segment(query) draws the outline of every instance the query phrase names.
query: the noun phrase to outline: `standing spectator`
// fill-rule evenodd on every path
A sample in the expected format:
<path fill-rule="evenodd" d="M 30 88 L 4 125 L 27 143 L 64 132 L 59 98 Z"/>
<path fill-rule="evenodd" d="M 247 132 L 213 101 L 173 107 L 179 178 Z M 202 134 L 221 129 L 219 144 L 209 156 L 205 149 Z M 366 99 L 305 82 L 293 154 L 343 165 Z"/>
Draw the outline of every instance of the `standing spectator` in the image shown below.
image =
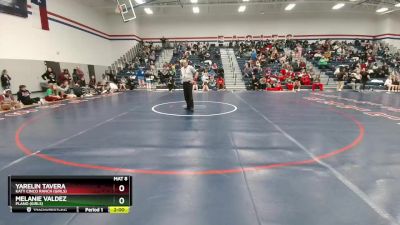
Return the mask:
<path fill-rule="evenodd" d="M 90 78 L 89 83 L 89 87 L 93 89 L 95 89 L 96 85 L 96 79 L 94 75 L 93 74 Z"/>
<path fill-rule="evenodd" d="M 167 40 L 164 36 L 160 39 L 160 40 L 162 44 L 162 47 L 165 48 L 168 46 L 166 44 Z"/>
<path fill-rule="evenodd" d="M 71 80 L 71 76 L 68 70 L 69 69 L 64 69 L 62 73 L 60 75 L 58 80 L 59 82 L 58 81 L 59 85 L 65 84 L 64 83 L 66 80 L 68 83 L 69 84 L 72 79 Z"/>
<path fill-rule="evenodd" d="M 253 66 L 256 62 L 257 60 L 257 53 L 255 49 L 253 49 L 251 53 L 251 58 Z"/>
<path fill-rule="evenodd" d="M 46 72 L 41 76 L 43 80 L 48 81 L 48 84 L 55 84 L 56 82 L 56 75 L 54 73 L 52 68 L 50 67 L 48 67 Z"/>
<path fill-rule="evenodd" d="M 151 62 L 155 62 L 156 58 L 156 56 L 155 51 L 152 51 L 149 56 L 150 63 Z"/>
<path fill-rule="evenodd" d="M 193 91 L 198 91 L 198 77 L 195 77 L 193 80 Z"/>
<path fill-rule="evenodd" d="M 342 90 L 344 86 L 344 82 L 346 73 L 345 74 L 344 68 L 341 67 L 338 73 L 336 74 L 337 78 L 337 91 L 340 91 L 338 92 L 342 91 Z"/>
<path fill-rule="evenodd" d="M 150 70 L 146 70 L 145 75 L 146 88 L 147 90 L 151 90 L 152 88 L 152 72 Z"/>
<path fill-rule="evenodd" d="M 209 91 L 209 86 L 208 88 L 209 80 L 209 76 L 207 71 L 204 71 L 202 75 L 202 88 L 203 92 Z"/>
<path fill-rule="evenodd" d="M 136 74 L 139 84 L 139 85 L 142 89 L 145 85 L 144 78 L 145 80 L 145 74 L 142 68 L 138 68 L 138 71 L 137 69 Z"/>
<path fill-rule="evenodd" d="M 245 77 L 250 77 L 250 76 L 252 72 L 252 70 L 249 63 L 246 63 L 244 68 L 243 71 Z"/>
<path fill-rule="evenodd" d="M 214 63 L 211 67 L 211 68 L 216 74 L 218 71 L 218 67 L 217 63 Z"/>
<path fill-rule="evenodd" d="M 362 90 L 364 91 L 366 86 L 366 84 L 370 78 L 370 77 L 365 68 L 363 69 L 362 69 L 360 73 L 361 75 Z"/>
<path fill-rule="evenodd" d="M 19 87 L 19 91 L 17 93 L 18 101 L 22 102 L 22 104 L 26 105 L 30 105 L 35 104 L 41 102 L 41 99 L 39 97 L 33 98 L 30 97 L 31 92 L 28 90 L 27 90 L 25 85 L 20 85 Z"/>
<path fill-rule="evenodd" d="M 77 80 L 79 81 L 75 84 L 79 84 L 80 87 L 86 87 L 86 82 L 83 76 L 80 80 Z"/>
<path fill-rule="evenodd" d="M 78 82 L 80 80 L 77 72 L 77 69 L 74 69 L 72 75 L 72 79 L 74 84 Z"/>
<path fill-rule="evenodd" d="M 8 74 L 8 71 L 4 69 L 2 72 L 1 77 L 1 85 L 3 89 L 3 90 L 10 89 L 11 85 L 11 78 Z"/>
<path fill-rule="evenodd" d="M 80 68 L 78 65 L 75 69 L 77 74 L 78 79 L 80 80 L 84 79 L 84 72 Z"/>

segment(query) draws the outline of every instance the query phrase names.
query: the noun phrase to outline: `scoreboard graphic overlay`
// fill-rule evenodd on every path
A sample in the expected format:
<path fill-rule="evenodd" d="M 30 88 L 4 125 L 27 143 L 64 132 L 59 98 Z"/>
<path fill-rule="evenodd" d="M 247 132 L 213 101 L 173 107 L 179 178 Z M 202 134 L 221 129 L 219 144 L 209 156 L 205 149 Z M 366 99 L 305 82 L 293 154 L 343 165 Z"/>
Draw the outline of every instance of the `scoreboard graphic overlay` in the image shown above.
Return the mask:
<path fill-rule="evenodd" d="M 8 176 L 8 202 L 11 212 L 16 213 L 119 213 L 129 213 L 132 202 L 132 177 L 120 175 L 118 176 Z"/>

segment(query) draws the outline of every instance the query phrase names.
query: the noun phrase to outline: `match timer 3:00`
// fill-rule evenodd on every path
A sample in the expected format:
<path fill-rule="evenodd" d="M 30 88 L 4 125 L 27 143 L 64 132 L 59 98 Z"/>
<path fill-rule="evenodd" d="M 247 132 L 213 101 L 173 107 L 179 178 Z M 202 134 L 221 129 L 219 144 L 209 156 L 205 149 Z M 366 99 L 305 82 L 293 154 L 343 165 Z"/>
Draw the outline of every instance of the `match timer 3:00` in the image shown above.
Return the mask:
<path fill-rule="evenodd" d="M 120 175 L 118 176 L 8 176 L 8 202 L 11 212 L 20 213 L 69 213 L 129 213 L 132 205 L 132 180 L 131 176 Z"/>

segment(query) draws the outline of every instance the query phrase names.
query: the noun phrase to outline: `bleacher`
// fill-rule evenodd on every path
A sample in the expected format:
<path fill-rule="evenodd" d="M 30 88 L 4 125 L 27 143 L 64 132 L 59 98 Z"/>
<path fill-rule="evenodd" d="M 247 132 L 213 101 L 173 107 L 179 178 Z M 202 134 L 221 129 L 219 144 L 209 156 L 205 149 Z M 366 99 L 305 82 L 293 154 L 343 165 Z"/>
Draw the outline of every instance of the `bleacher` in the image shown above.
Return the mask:
<path fill-rule="evenodd" d="M 129 62 L 124 62 L 124 64 L 125 64 L 123 68 L 117 72 L 117 79 L 123 76 L 127 76 L 134 75 L 135 73 L 135 71 L 130 70 L 129 67 L 125 66 L 128 64 L 132 64 L 133 62 L 131 61 Z M 155 60 L 156 62 L 162 51 L 162 49 L 156 49 L 155 52 L 156 60 Z M 141 64 L 140 63 L 139 67 L 144 67 L 147 65 Z"/>
<path fill-rule="evenodd" d="M 337 79 L 335 74 L 334 73 L 337 68 L 342 66 L 345 67 L 349 67 L 355 63 L 355 61 L 351 60 L 336 60 L 336 58 L 333 58 L 333 59 L 329 61 L 328 66 L 327 68 L 320 68 L 320 71 L 330 78 L 331 80 L 336 81 Z M 371 77 L 371 81 L 370 79 L 367 83 L 367 88 L 370 89 L 385 89 L 384 84 L 385 80 L 386 79 L 381 77 L 377 77 L 372 74 Z M 350 81 L 346 81 L 345 84 L 344 88 L 346 89 L 350 89 L 352 88 L 352 84 Z M 318 68 L 318 62 L 320 62 L 316 59 L 312 59 L 311 61 L 313 65 L 317 68 Z"/>
<path fill-rule="evenodd" d="M 240 68 L 242 72 L 242 79 L 244 80 L 247 91 L 251 89 L 251 82 L 252 78 L 250 77 L 246 77 L 243 72 L 246 62 L 248 62 L 250 59 L 250 55 L 246 53 L 244 53 L 241 57 L 238 52 L 239 51 L 235 51 L 235 56 L 237 57 L 237 61 Z M 262 66 L 262 71 L 257 74 L 256 77 L 259 79 L 264 75 L 266 70 L 271 70 L 271 74 L 279 74 L 281 69 L 281 65 L 278 63 L 267 63 Z M 285 84 L 285 82 L 281 83 L 284 84 Z"/>
<path fill-rule="evenodd" d="M 176 52 L 173 56 L 170 62 L 170 64 L 175 64 L 176 66 L 176 73 L 174 78 L 175 80 L 175 86 L 176 88 L 180 88 L 182 86 L 181 79 L 180 65 L 179 62 L 183 55 L 183 53 L 181 52 Z M 219 47 L 214 46 L 210 46 L 209 49 L 210 56 L 209 60 L 210 60 L 218 65 L 218 68 L 222 68 L 222 63 L 220 55 L 220 51 Z M 189 60 L 192 65 L 193 66 L 197 69 L 206 67 L 205 66 L 205 64 L 200 57 L 200 56 L 199 56 L 195 54 L 189 56 Z M 199 78 L 198 86 L 199 84 L 199 88 L 201 87 L 201 83 Z"/>

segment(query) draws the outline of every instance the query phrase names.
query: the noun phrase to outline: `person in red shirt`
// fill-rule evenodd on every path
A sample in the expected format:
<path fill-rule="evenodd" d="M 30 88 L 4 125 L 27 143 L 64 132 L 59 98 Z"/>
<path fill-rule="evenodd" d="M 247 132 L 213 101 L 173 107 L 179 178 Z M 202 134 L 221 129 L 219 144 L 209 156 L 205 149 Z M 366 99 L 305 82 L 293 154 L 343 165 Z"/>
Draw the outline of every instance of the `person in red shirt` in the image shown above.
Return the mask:
<path fill-rule="evenodd" d="M 69 69 L 64 69 L 62 73 L 60 75 L 58 81 L 59 79 L 59 83 L 60 85 L 62 84 L 66 81 L 68 81 L 68 83 L 70 82 L 71 78 L 71 76 L 68 70 Z"/>
<path fill-rule="evenodd" d="M 281 69 L 280 73 L 284 76 L 286 75 L 287 71 L 286 69 Z"/>
<path fill-rule="evenodd" d="M 222 76 L 219 76 L 217 79 L 217 90 L 220 90 L 225 88 L 224 80 Z"/>
<path fill-rule="evenodd" d="M 302 60 L 301 59 L 299 66 L 301 69 L 305 69 L 306 67 L 306 63 Z"/>

